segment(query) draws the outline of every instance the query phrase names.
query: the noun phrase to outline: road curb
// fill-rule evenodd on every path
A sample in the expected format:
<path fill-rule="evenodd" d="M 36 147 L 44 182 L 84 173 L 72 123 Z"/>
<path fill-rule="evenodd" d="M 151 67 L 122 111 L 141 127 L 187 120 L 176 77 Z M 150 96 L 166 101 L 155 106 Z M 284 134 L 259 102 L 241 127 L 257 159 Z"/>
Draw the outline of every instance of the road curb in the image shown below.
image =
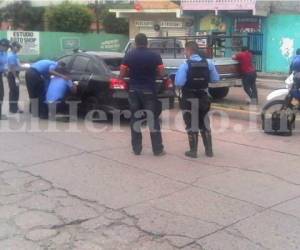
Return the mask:
<path fill-rule="evenodd" d="M 222 116 L 227 117 L 231 119 L 238 119 L 248 121 L 260 122 L 261 121 L 259 108 L 258 110 L 256 106 L 250 107 L 250 110 L 246 110 L 240 109 L 230 106 L 222 106 L 214 104 L 212 104 L 211 108 L 211 112 L 213 116 Z"/>

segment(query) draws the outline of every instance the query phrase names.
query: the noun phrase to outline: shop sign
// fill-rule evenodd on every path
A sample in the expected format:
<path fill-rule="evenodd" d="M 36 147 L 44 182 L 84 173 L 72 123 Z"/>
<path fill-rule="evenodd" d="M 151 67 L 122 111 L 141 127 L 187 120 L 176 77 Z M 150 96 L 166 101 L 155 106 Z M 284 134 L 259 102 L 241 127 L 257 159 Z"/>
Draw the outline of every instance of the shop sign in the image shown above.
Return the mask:
<path fill-rule="evenodd" d="M 19 42 L 22 46 L 22 48 L 20 52 L 20 55 L 39 55 L 40 53 L 40 34 L 39 32 L 25 31 L 7 31 L 7 39 L 11 41 L 15 41 Z"/>
<path fill-rule="evenodd" d="M 153 27 L 154 23 L 153 21 L 146 21 L 140 20 L 135 22 L 136 27 Z"/>
<path fill-rule="evenodd" d="M 184 24 L 183 22 L 175 21 L 162 21 L 158 23 L 154 23 L 154 21 L 151 21 L 139 20 L 135 22 L 136 27 L 154 27 L 155 24 L 157 24 L 162 28 L 183 28 Z"/>
<path fill-rule="evenodd" d="M 161 21 L 160 24 L 161 27 L 164 28 L 183 28 L 183 22 L 173 21 Z"/>
<path fill-rule="evenodd" d="M 119 51 L 121 46 L 120 41 L 118 39 L 114 39 L 112 40 L 107 40 L 100 43 L 100 49 L 102 50 Z"/>
<path fill-rule="evenodd" d="M 62 50 L 65 51 L 71 51 L 75 49 L 80 48 L 80 39 L 76 37 L 70 37 L 66 38 L 61 38 L 61 42 Z"/>
<path fill-rule="evenodd" d="M 253 17 L 239 17 L 235 19 L 235 32 L 244 33 L 248 33 L 261 32 L 261 18 Z"/>

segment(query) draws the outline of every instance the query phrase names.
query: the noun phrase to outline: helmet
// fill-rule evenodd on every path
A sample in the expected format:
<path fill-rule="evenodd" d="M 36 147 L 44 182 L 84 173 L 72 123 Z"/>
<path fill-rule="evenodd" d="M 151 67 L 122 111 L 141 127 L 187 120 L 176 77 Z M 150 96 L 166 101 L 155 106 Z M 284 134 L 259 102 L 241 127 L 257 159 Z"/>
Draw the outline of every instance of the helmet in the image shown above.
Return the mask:
<path fill-rule="evenodd" d="M 10 41 L 7 39 L 4 38 L 0 40 L 0 46 L 6 47 L 10 47 Z"/>

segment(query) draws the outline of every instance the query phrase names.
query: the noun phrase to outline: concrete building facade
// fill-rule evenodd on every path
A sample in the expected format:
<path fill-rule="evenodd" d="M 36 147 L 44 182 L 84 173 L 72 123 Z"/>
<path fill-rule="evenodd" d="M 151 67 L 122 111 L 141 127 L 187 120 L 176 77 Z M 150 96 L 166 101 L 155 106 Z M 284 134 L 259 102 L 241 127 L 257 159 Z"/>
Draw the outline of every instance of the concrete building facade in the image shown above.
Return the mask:
<path fill-rule="evenodd" d="M 299 33 L 300 23 L 300 1 L 277 1 L 255 0 L 181 0 L 174 8 L 174 3 L 166 0 L 154 1 L 145 0 L 136 2 L 139 7 L 131 10 L 110 10 L 120 17 L 124 17 L 129 19 L 130 23 L 130 37 L 132 38 L 137 32 L 143 32 L 151 36 L 168 36 L 191 35 L 223 34 L 230 36 L 248 36 L 253 34 L 252 47 L 255 48 L 261 69 L 267 72 L 277 72 L 286 73 L 297 48 L 300 47 L 300 37 Z M 222 54 L 228 56 L 237 51 L 238 45 L 244 42 L 237 39 L 230 44 L 226 45 L 232 48 Z M 164 8 L 160 7 L 165 4 Z M 158 24 L 159 30 L 156 29 Z"/>

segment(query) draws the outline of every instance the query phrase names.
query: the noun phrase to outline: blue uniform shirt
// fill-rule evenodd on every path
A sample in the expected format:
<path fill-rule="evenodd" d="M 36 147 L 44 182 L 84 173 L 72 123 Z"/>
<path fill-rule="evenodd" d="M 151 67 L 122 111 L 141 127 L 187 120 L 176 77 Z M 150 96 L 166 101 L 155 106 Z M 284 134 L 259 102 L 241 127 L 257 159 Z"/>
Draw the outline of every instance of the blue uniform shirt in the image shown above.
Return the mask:
<path fill-rule="evenodd" d="M 181 87 L 182 87 L 186 84 L 187 80 L 188 65 L 187 62 L 186 62 L 181 65 L 180 66 L 176 74 L 175 81 L 175 85 Z M 214 65 L 211 60 L 208 59 L 208 65 L 210 73 L 210 82 L 216 82 L 220 80 L 219 74 L 218 73 Z M 195 54 L 191 56 L 190 60 L 199 61 L 203 60 L 202 59 L 200 56 Z"/>
<path fill-rule="evenodd" d="M 16 53 L 12 52 L 8 53 L 7 61 L 8 63 L 8 68 L 9 70 L 11 69 L 15 69 L 13 70 L 19 71 L 21 67 L 21 66 L 20 62 L 19 57 Z"/>
<path fill-rule="evenodd" d="M 50 80 L 50 81 L 46 96 L 46 102 L 49 103 L 60 101 L 64 99 L 66 95 L 70 90 L 73 85 L 72 81 L 63 79 L 64 78 L 59 77 L 55 77 Z"/>
<path fill-rule="evenodd" d="M 300 72 L 300 55 L 297 55 L 293 58 L 290 68 L 291 71 Z"/>
<path fill-rule="evenodd" d="M 49 71 L 55 70 L 57 68 L 58 64 L 57 62 L 49 60 L 41 60 L 36 62 L 30 67 L 36 70 L 46 79 L 50 77 Z"/>
<path fill-rule="evenodd" d="M 7 52 L 1 51 L 0 52 L 0 73 L 4 73 L 7 69 Z"/>
<path fill-rule="evenodd" d="M 292 93 L 292 97 L 293 97 L 300 100 L 300 90 L 298 89 L 294 90 L 292 90 L 291 95 Z"/>

